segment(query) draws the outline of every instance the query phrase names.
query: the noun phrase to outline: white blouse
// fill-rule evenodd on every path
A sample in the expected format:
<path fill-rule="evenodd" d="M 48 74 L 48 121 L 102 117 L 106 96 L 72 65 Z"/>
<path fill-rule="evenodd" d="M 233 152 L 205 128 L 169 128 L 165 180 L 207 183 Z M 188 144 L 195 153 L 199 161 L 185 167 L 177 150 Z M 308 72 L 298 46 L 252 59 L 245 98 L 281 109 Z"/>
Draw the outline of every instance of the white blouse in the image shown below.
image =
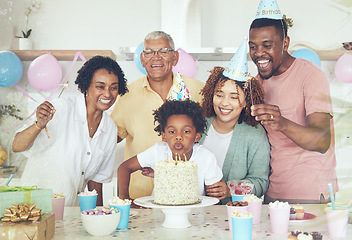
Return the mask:
<path fill-rule="evenodd" d="M 56 111 L 53 118 L 47 125 L 50 138 L 47 137 L 45 130 L 41 131 L 31 148 L 23 153 L 28 157 L 28 160 L 21 179 L 22 185 L 29 186 L 36 185 L 41 188 L 52 188 L 54 193 L 63 193 L 65 196 L 66 206 L 79 206 L 77 193 L 84 191 L 88 181 L 92 180 L 96 182 L 103 183 L 111 181 L 115 163 L 117 138 L 117 128 L 108 114 L 104 112 L 100 123 L 96 132 L 92 138 L 90 138 L 88 128 L 87 117 L 84 95 L 64 99 L 56 99 L 52 101 Z"/>

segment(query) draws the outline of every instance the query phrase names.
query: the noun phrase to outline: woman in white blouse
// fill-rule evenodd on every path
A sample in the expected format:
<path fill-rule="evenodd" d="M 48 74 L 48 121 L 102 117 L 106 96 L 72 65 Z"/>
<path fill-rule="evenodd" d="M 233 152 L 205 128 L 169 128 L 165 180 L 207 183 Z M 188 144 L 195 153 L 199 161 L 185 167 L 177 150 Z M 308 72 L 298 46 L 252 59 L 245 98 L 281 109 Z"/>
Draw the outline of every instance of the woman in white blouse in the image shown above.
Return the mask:
<path fill-rule="evenodd" d="M 126 80 L 123 72 L 117 62 L 107 57 L 96 56 L 86 62 L 79 71 L 75 82 L 82 94 L 72 97 L 56 99 L 42 103 L 38 107 L 36 113 L 37 120 L 33 124 L 16 134 L 12 146 L 13 152 L 22 152 L 29 157 L 21 179 L 22 185 L 30 186 L 35 185 L 41 188 L 51 188 L 56 193 L 64 193 L 66 200 L 66 206 L 78 205 L 77 193 L 83 191 L 87 185 L 89 190 L 97 189 L 98 195 L 97 206 L 103 205 L 102 194 L 102 183 L 111 181 L 114 168 L 117 137 L 117 129 L 113 121 L 106 112 L 114 103 L 118 95 L 124 95 L 127 91 Z"/>

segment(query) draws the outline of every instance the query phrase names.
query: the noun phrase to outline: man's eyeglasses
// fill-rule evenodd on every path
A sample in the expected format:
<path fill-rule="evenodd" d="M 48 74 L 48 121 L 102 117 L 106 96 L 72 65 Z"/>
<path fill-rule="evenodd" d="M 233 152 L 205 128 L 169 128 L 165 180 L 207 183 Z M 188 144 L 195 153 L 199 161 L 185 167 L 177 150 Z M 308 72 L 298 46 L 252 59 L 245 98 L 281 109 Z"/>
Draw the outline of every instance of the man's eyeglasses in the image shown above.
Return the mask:
<path fill-rule="evenodd" d="M 157 50 L 148 49 L 143 51 L 144 57 L 149 58 L 151 58 L 155 56 L 155 52 L 156 53 L 160 54 L 158 55 L 162 57 L 167 57 L 170 51 L 174 51 L 173 49 L 165 48 L 161 48 Z"/>

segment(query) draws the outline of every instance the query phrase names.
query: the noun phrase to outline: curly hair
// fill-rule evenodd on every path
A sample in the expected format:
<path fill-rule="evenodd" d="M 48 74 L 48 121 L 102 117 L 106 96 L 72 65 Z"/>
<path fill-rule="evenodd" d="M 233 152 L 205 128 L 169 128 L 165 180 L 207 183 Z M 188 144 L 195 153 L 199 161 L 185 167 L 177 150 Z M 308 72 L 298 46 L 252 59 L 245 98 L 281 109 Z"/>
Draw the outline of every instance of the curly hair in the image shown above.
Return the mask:
<path fill-rule="evenodd" d="M 163 131 L 164 133 L 168 118 L 174 115 L 186 115 L 191 118 L 194 125 L 197 133 L 203 133 L 206 128 L 206 122 L 203 110 L 200 105 L 200 104 L 187 99 L 187 100 L 182 101 L 170 100 L 166 100 L 163 105 L 161 105 L 158 109 L 154 111 L 153 116 L 154 114 L 154 123 L 158 123 L 154 130 L 158 133 L 159 137 Z"/>
<path fill-rule="evenodd" d="M 117 76 L 118 80 L 118 94 L 122 96 L 128 91 L 127 86 L 127 81 L 123 72 L 118 63 L 114 60 L 108 57 L 99 56 L 95 56 L 86 62 L 84 64 L 80 70 L 78 70 L 78 75 L 74 83 L 78 85 L 78 88 L 85 96 L 91 83 L 91 81 L 95 72 L 100 69 L 106 69 L 110 73 L 112 73 Z"/>
<path fill-rule="evenodd" d="M 252 91 L 253 104 L 258 104 L 263 103 L 264 95 L 263 90 L 259 82 L 255 78 L 251 77 L 245 82 L 236 81 L 224 76 L 223 74 L 224 68 L 222 67 L 214 67 L 211 74 L 207 80 L 204 86 L 201 91 L 201 95 L 203 96 L 202 103 L 202 107 L 204 111 L 206 117 L 212 117 L 217 115 L 214 110 L 213 101 L 214 95 L 216 91 L 224 85 L 227 80 L 235 81 L 237 87 L 241 88 L 245 94 L 245 106 L 239 116 L 238 123 L 240 124 L 244 122 L 251 126 L 256 126 L 258 123 L 252 115 L 251 117 L 251 112 L 250 107 L 252 103 L 251 96 L 251 89 Z"/>

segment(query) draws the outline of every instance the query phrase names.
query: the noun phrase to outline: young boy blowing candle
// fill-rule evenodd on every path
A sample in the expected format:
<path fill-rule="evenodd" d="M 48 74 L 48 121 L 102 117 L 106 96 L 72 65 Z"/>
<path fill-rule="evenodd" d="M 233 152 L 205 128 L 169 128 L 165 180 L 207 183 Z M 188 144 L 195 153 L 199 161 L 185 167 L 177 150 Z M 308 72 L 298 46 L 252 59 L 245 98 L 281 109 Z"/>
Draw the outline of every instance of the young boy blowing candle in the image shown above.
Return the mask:
<path fill-rule="evenodd" d="M 173 101 L 167 100 L 162 106 L 153 113 L 155 122 L 159 124 L 154 130 L 162 136 L 162 143 L 157 143 L 145 151 L 133 157 L 121 164 L 118 170 L 118 181 L 119 197 L 123 199 L 130 198 L 129 191 L 130 174 L 136 171 L 146 167 L 154 168 L 157 161 L 164 160 L 165 153 L 173 157 L 174 160 L 181 158 L 184 161 L 195 161 L 198 165 L 198 195 L 205 195 L 205 188 L 209 185 L 219 182 L 222 178 L 222 171 L 218 166 L 214 155 L 206 147 L 195 144 L 199 141 L 206 126 L 206 123 L 203 111 L 199 104 L 189 100 L 181 101 Z"/>

